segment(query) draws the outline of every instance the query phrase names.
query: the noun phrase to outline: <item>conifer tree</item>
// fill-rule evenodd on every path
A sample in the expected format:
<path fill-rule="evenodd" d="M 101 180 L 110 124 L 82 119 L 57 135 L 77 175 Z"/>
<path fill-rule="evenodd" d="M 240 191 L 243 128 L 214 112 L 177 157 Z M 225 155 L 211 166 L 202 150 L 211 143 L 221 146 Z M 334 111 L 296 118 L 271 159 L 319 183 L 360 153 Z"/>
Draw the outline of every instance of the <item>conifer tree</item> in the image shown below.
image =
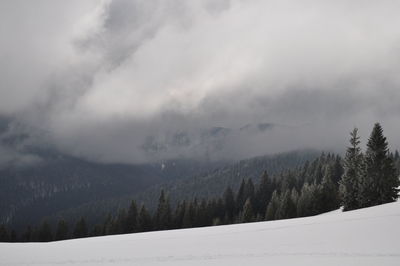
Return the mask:
<path fill-rule="evenodd" d="M 267 205 L 271 198 L 274 190 L 274 187 L 270 177 L 269 176 L 267 172 L 268 171 L 264 171 L 261 177 L 261 180 L 257 190 L 256 189 L 255 210 L 260 216 L 264 217 L 264 216 L 266 212 Z"/>
<path fill-rule="evenodd" d="M 128 210 L 126 221 L 126 232 L 128 233 L 132 233 L 137 231 L 138 229 L 137 221 L 138 219 L 138 212 L 136 203 L 133 199 Z"/>
<path fill-rule="evenodd" d="M 235 205 L 234 194 L 231 188 L 229 186 L 225 191 L 223 196 L 223 200 L 225 212 L 224 223 L 231 223 L 233 220 L 235 209 Z"/>
<path fill-rule="evenodd" d="M 177 229 L 183 227 L 183 222 L 185 214 L 186 205 L 186 201 L 184 200 L 183 202 L 179 202 L 175 210 L 175 214 L 173 216 L 173 228 Z"/>
<path fill-rule="evenodd" d="M 68 226 L 65 220 L 61 219 L 58 223 L 56 231 L 55 240 L 63 240 L 67 239 L 68 235 Z"/>
<path fill-rule="evenodd" d="M 396 171 L 394 167 L 393 159 L 389 155 L 388 143 L 383 134 L 383 130 L 380 124 L 376 123 L 373 129 L 367 144 L 367 149 L 365 157 L 365 176 L 361 182 L 360 193 L 360 203 L 361 207 L 367 207 L 376 205 L 396 201 L 398 192 L 399 180 L 396 175 Z"/>
<path fill-rule="evenodd" d="M 29 242 L 33 240 L 32 238 L 33 232 L 32 227 L 30 226 L 28 226 L 24 233 L 23 232 L 21 240 L 24 242 Z M 0 238 L 1 240 L 1 236 Z"/>
<path fill-rule="evenodd" d="M 144 232 L 149 231 L 153 229 L 153 226 L 152 219 L 149 213 L 144 205 L 143 204 L 139 212 L 138 223 L 139 231 Z"/>
<path fill-rule="evenodd" d="M 165 194 L 164 190 L 162 190 L 160 194 L 158 206 L 155 218 L 156 224 L 158 230 L 167 230 L 171 224 L 171 210 L 169 200 Z"/>
<path fill-rule="evenodd" d="M 337 184 L 334 183 L 334 171 L 333 166 L 329 165 L 325 168 L 325 173 L 322 182 L 321 186 L 322 191 L 321 196 L 321 210 L 324 212 L 330 211 L 338 208 L 339 206 L 339 200 L 338 189 Z"/>
<path fill-rule="evenodd" d="M 347 149 L 344 161 L 344 174 L 340 181 L 340 191 L 341 199 L 344 211 L 356 209 L 360 207 L 359 198 L 359 192 L 360 184 L 364 176 L 364 161 L 360 146 L 360 138 L 358 135 L 358 129 L 354 128 L 350 135 L 350 145 Z"/>
<path fill-rule="evenodd" d="M 254 213 L 252 203 L 250 199 L 251 198 L 248 198 L 245 203 L 243 207 L 241 221 L 245 223 L 254 221 Z"/>
<path fill-rule="evenodd" d="M 275 219 L 281 219 L 292 218 L 296 217 L 296 207 L 293 202 L 291 196 L 291 190 L 287 190 L 281 195 L 280 199 L 275 215 Z"/>
<path fill-rule="evenodd" d="M 247 198 L 246 191 L 246 183 L 245 179 L 242 179 L 242 181 L 238 191 L 237 194 L 235 203 L 236 207 L 236 212 L 237 212 L 241 211 L 244 205 Z"/>
<path fill-rule="evenodd" d="M 53 240 L 53 235 L 52 230 L 50 224 L 46 221 L 44 221 L 41 225 L 41 226 L 39 230 L 39 240 L 42 242 L 48 242 Z"/>
<path fill-rule="evenodd" d="M 9 230 L 2 224 L 0 226 L 0 242 L 9 242 L 11 238 Z"/>
<path fill-rule="evenodd" d="M 88 235 L 88 230 L 85 219 L 82 216 L 77 223 L 76 222 L 75 228 L 73 232 L 73 236 L 76 238 L 80 238 L 87 237 Z"/>
<path fill-rule="evenodd" d="M 113 219 L 113 223 L 112 228 L 113 226 L 112 233 L 115 234 L 122 234 L 128 232 L 127 227 L 128 226 L 127 219 L 127 213 L 125 209 L 119 209 L 117 216 Z"/>
<path fill-rule="evenodd" d="M 191 202 L 190 204 L 186 204 L 183 218 L 182 225 L 183 228 L 189 228 L 193 226 L 193 222 L 194 218 L 193 216 L 194 214 L 193 205 Z"/>
<path fill-rule="evenodd" d="M 279 205 L 280 199 L 276 190 L 275 190 L 272 195 L 272 197 L 267 207 L 265 216 L 265 220 L 274 220 L 275 218 L 276 212 Z"/>

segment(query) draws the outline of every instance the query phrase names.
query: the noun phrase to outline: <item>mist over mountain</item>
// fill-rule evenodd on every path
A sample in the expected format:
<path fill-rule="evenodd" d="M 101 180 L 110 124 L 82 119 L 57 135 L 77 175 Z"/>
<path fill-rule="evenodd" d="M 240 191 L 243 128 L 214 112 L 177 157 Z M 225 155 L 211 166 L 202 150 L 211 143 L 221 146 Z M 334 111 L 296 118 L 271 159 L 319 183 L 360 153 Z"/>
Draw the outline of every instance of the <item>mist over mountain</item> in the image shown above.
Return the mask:
<path fill-rule="evenodd" d="M 125 163 L 139 163 L 181 158 L 235 159 L 308 147 L 341 151 L 349 130 L 357 125 L 365 140 L 373 123 L 380 120 L 393 147 L 399 148 L 400 141 L 397 136 L 400 110 L 399 70 L 400 36 L 398 9 L 400 4 L 392 1 L 367 2 L 361 1 L 314 1 L 208 0 L 204 1 L 158 0 L 139 1 L 121 0 L 55 2 L 47 0 L 26 3 L 18 1 L 1 1 L 0 56 L 0 114 L 14 121 L 7 134 L 20 136 L 26 144 L 16 147 L 2 144 L 0 161 L 29 162 L 38 159 L 25 152 L 26 146 L 51 147 L 66 154 L 100 162 Z M 211 133 L 214 128 L 226 128 L 230 133 Z M 263 122 L 283 126 L 257 128 Z M 246 125 L 252 125 L 248 133 L 245 129 Z"/>

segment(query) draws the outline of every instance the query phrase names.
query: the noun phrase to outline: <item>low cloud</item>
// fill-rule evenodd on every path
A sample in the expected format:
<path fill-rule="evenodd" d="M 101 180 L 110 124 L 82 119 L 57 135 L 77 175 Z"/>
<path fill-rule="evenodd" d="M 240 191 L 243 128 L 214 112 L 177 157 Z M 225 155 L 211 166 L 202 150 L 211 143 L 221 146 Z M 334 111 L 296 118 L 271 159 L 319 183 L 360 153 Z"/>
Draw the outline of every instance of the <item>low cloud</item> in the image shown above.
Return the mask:
<path fill-rule="evenodd" d="M 369 2 L 361 1 L 302 1 L 220 0 L 214 1 L 153 0 L 68 1 L 64 3 L 43 0 L 28 4 L 17 1 L 5 1 L 0 4 L 0 14 L 5 22 L 0 31 L 0 39 L 3 44 L 0 67 L 0 112 L 27 126 L 21 128 L 34 137 L 31 141 L 40 145 L 51 145 L 64 152 L 97 161 L 134 163 L 183 157 L 188 158 L 230 159 L 302 148 L 316 148 L 342 151 L 347 143 L 348 133 L 354 126 L 359 126 L 365 141 L 374 122 L 381 121 L 392 147 L 399 148 L 400 78 L 400 34 L 398 10 L 400 5 L 392 1 Z M 260 130 L 260 125 L 272 125 L 265 130 Z"/>

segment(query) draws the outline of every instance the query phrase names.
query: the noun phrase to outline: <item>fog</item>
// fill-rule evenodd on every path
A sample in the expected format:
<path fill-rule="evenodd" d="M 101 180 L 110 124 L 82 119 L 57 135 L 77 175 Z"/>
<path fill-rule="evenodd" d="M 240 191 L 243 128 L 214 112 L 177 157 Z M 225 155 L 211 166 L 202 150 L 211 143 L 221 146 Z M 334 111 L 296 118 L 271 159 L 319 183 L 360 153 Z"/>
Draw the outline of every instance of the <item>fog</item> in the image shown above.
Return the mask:
<path fill-rule="evenodd" d="M 342 152 L 346 147 L 349 133 L 353 127 L 359 127 L 364 146 L 374 122 L 381 122 L 392 149 L 399 148 L 400 106 L 400 19 L 398 12 L 400 5 L 397 1 L 307 1 L 284 0 L 275 1 L 249 0 L 153 0 L 63 1 L 43 0 L 33 1 L 0 1 L 1 24 L 0 29 L 0 115 L 12 121 L 1 137 L 23 134 L 23 141 L 17 145 L 2 144 L 0 152 L 7 162 L 20 155 L 28 161 L 37 160 L 25 154 L 26 146 L 51 147 L 64 153 L 103 162 L 138 163 L 178 158 L 236 159 L 303 148 L 311 148 Z"/>

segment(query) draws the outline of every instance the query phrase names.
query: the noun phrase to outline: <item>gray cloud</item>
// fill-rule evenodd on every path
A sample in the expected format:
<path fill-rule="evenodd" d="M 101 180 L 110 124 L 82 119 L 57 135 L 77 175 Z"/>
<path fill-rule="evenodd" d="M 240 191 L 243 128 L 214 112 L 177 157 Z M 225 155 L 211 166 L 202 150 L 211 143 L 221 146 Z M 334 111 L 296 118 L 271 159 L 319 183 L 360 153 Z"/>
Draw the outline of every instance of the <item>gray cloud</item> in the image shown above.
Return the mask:
<path fill-rule="evenodd" d="M 0 14 L 5 22 L 0 29 L 0 40 L 3 45 L 0 54 L 0 112 L 10 116 L 24 126 L 20 130 L 31 135 L 30 142 L 39 145 L 53 145 L 62 151 L 94 160 L 131 163 L 182 157 L 221 159 L 244 157 L 308 147 L 342 151 L 352 126 L 358 126 L 366 139 L 374 122 L 381 121 L 394 149 L 400 146 L 400 141 L 397 135 L 400 116 L 399 100 L 400 38 L 399 18 L 396 12 L 400 6 L 396 1 L 367 2 L 361 1 L 314 1 L 208 0 L 204 1 L 152 0 L 69 1 L 65 2 L 41 0 L 28 4 L 17 1 L 3 1 L 0 5 Z M 272 123 L 266 130 L 259 130 L 263 123 Z"/>

